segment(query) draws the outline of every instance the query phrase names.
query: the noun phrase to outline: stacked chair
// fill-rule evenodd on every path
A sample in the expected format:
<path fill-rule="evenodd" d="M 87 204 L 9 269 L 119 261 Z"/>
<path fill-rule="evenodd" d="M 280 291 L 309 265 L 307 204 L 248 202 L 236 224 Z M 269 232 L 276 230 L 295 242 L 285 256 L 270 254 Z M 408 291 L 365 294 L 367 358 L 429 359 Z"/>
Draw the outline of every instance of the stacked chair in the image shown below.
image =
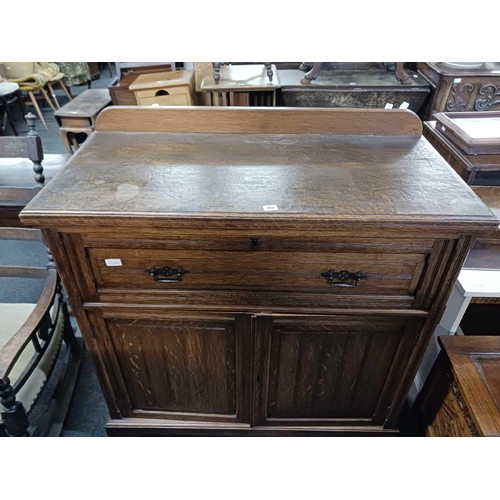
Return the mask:
<path fill-rule="evenodd" d="M 70 100 L 72 99 L 71 95 L 63 82 L 64 74 L 59 71 L 59 67 L 54 63 L 39 63 L 31 62 L 27 63 L 7 62 L 3 62 L 3 71 L 9 82 L 17 83 L 21 92 L 26 91 L 28 98 L 25 105 L 33 105 L 46 131 L 47 126 L 38 104 L 36 94 L 47 101 L 48 104 L 55 112 L 60 106 L 54 91 L 53 85 L 59 84 Z M 56 105 L 52 102 L 51 97 L 54 99 Z M 48 93 L 45 87 L 50 91 Z"/>

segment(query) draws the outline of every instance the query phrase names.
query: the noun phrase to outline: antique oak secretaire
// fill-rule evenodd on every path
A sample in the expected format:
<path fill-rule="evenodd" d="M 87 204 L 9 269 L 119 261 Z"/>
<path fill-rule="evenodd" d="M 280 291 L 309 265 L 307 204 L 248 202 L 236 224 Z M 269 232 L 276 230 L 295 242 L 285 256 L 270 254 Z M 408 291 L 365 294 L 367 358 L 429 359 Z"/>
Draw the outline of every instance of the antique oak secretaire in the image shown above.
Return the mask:
<path fill-rule="evenodd" d="M 499 225 L 495 217 L 421 135 L 421 121 L 410 111 L 267 108 L 107 108 L 97 119 L 95 132 L 65 167 L 20 214 L 24 224 L 42 228 L 93 361 L 109 408 L 108 435 L 218 435 L 388 434 L 397 432 L 397 418 L 431 334 L 439 320 L 454 281 L 476 237 Z"/>

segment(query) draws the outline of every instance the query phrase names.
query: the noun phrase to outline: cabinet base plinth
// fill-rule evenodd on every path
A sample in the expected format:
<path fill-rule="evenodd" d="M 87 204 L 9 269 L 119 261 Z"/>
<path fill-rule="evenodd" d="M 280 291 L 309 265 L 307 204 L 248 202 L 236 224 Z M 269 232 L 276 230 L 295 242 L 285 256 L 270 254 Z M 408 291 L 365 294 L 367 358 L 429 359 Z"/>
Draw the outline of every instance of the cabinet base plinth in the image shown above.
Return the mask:
<path fill-rule="evenodd" d="M 151 419 L 124 418 L 126 419 L 110 419 L 106 426 L 107 436 L 114 437 L 178 436 L 292 436 L 399 436 L 399 429 L 385 429 L 379 426 L 307 426 L 265 426 L 251 427 L 245 424 L 224 424 L 216 423 L 179 421 L 173 422 Z"/>

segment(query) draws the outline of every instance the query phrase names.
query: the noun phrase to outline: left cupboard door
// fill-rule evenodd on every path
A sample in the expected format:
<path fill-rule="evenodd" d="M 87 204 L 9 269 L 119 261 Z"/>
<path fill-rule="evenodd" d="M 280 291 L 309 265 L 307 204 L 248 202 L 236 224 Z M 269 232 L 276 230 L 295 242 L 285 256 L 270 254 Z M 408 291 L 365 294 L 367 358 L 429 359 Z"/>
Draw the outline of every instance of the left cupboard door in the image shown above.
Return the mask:
<path fill-rule="evenodd" d="M 107 371 L 116 374 L 113 381 L 115 396 L 119 401 L 123 416 L 195 421 L 249 423 L 249 358 L 242 353 L 248 352 L 251 335 L 251 316 L 197 312 L 161 312 L 140 308 L 99 307 L 88 311 L 96 333 L 99 349 L 107 350 Z"/>

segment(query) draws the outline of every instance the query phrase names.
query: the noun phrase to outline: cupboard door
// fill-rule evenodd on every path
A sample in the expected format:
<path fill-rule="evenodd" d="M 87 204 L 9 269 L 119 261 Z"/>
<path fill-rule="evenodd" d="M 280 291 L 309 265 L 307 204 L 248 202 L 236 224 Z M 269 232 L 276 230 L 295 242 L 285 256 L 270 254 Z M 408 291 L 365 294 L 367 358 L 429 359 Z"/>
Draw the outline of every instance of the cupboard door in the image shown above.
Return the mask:
<path fill-rule="evenodd" d="M 335 316 L 257 317 L 255 332 L 256 357 L 254 366 L 257 388 L 255 392 L 254 411 L 254 425 L 312 424 L 317 425 L 382 425 L 395 389 L 397 379 L 404 368 L 422 322 L 420 319 L 383 316 L 357 316 Z"/>
<path fill-rule="evenodd" d="M 108 335 L 122 379 L 121 385 L 130 406 L 131 417 L 234 422 L 249 422 L 246 386 L 242 354 L 246 340 L 251 333 L 249 317 L 241 316 L 183 312 L 178 314 L 153 311 L 127 311 L 123 309 L 119 312 L 109 309 L 104 312 L 94 311 L 94 323 L 99 326 L 102 335 Z"/>

